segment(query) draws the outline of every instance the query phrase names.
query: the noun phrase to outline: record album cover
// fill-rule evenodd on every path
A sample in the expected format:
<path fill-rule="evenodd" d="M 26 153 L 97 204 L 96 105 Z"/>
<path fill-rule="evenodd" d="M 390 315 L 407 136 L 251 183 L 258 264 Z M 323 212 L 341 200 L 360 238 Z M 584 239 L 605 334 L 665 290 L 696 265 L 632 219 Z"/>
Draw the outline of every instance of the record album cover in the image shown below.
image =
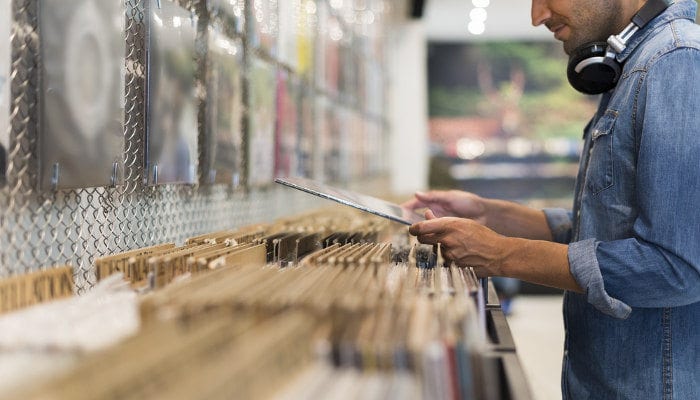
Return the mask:
<path fill-rule="evenodd" d="M 245 0 L 207 0 L 207 8 L 210 14 L 210 18 L 218 23 L 231 27 L 234 32 L 240 34 L 244 33 L 245 25 Z"/>
<path fill-rule="evenodd" d="M 42 189 L 58 189 L 114 185 L 119 183 L 123 166 L 124 140 L 123 126 L 124 114 L 124 62 L 125 53 L 124 24 L 125 14 L 122 2 L 116 1 L 107 2 L 96 0 L 46 0 L 39 3 L 39 26 L 41 59 L 39 148 L 40 152 L 40 185 Z"/>
<path fill-rule="evenodd" d="M 252 47 L 262 51 L 271 55 L 275 55 L 277 51 L 277 45 L 279 24 L 278 5 L 278 0 L 249 0 L 250 8 L 250 14 L 247 23 L 249 32 L 249 40 Z M 290 0 L 280 0 L 284 2 Z"/>
<path fill-rule="evenodd" d="M 252 58 L 249 80 L 250 87 L 249 94 L 249 141 L 248 152 L 249 156 L 248 165 L 248 181 L 251 186 L 264 186 L 272 183 L 274 174 L 274 142 L 276 107 L 275 101 L 276 83 L 276 67 L 258 58 Z"/>
<path fill-rule="evenodd" d="M 299 90 L 300 84 L 298 78 L 281 69 L 278 73 L 277 92 L 277 120 L 275 134 L 275 177 L 284 177 L 297 176 L 297 172 L 299 168 L 298 148 L 299 142 L 298 128 L 299 126 Z"/>
<path fill-rule="evenodd" d="M 208 183 L 224 183 L 238 186 L 240 182 L 243 156 L 242 140 L 243 86 L 243 46 L 241 41 L 228 38 L 218 31 L 210 27 L 207 64 L 206 141 L 205 169 Z"/>
<path fill-rule="evenodd" d="M 10 72 L 11 50 L 10 35 L 11 13 L 11 4 L 10 0 L 0 0 L 0 186 L 4 184 L 9 143 L 10 121 Z"/>
<path fill-rule="evenodd" d="M 196 70 L 195 53 L 196 19 L 191 12 L 168 0 L 148 0 L 149 21 L 148 54 L 148 84 L 146 174 L 148 183 L 152 185 L 171 183 L 196 183 L 197 157 L 197 118 L 198 102 L 195 90 L 195 76 Z"/>
<path fill-rule="evenodd" d="M 300 18 L 302 4 L 302 0 L 286 0 L 278 2 L 279 18 L 279 47 L 278 52 L 280 62 L 287 65 L 293 70 L 298 70 L 297 60 L 297 50 L 299 33 L 297 27 L 301 21 Z"/>
<path fill-rule="evenodd" d="M 316 146 L 314 122 L 314 89 L 309 85 L 303 85 L 300 90 L 299 119 L 299 135 L 297 151 L 298 163 L 297 175 L 303 177 L 310 178 L 314 177 L 314 157 Z"/>

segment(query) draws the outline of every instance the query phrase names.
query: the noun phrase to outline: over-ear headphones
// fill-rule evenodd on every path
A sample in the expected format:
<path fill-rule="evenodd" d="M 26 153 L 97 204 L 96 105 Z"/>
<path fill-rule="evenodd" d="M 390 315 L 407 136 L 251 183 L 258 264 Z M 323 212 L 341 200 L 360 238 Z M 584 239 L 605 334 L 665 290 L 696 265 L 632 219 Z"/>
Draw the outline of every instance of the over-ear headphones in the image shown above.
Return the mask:
<path fill-rule="evenodd" d="M 648 0 L 633 17 L 631 22 L 620 34 L 610 36 L 606 42 L 592 42 L 579 47 L 571 53 L 567 69 L 567 77 L 571 85 L 577 90 L 586 94 L 598 94 L 603 93 L 615 87 L 621 75 L 622 66 L 616 59 L 616 55 L 625 50 L 627 42 L 633 35 L 672 4 L 675 0 Z"/>

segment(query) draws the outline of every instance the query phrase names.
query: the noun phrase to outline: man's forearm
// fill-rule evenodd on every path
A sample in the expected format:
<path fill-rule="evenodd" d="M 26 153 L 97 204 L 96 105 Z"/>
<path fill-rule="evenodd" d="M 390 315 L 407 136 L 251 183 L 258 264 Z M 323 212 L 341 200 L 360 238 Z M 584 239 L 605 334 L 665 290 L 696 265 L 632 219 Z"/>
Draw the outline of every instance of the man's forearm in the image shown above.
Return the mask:
<path fill-rule="evenodd" d="M 561 244 L 546 241 L 515 238 L 505 238 L 505 245 L 507 249 L 500 268 L 501 275 L 520 279 L 529 282 L 562 289 L 569 290 L 581 293 L 582 289 L 575 280 L 569 269 L 568 252 L 568 246 Z"/>
<path fill-rule="evenodd" d="M 529 239 L 552 241 L 552 234 L 543 211 L 508 201 L 491 199 L 483 199 L 486 212 L 486 226 L 495 231 L 503 235 L 511 237 L 517 237 Z"/>

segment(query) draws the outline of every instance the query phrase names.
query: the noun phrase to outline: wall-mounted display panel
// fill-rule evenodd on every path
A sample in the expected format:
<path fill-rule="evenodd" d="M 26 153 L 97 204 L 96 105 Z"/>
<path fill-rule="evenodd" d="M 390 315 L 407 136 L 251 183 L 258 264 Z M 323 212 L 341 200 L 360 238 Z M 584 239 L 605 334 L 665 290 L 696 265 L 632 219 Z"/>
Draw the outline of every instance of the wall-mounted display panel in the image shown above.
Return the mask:
<path fill-rule="evenodd" d="M 215 21 L 223 26 L 230 27 L 235 33 L 242 34 L 245 32 L 245 0 L 206 0 L 211 20 Z"/>
<path fill-rule="evenodd" d="M 147 9 L 149 30 L 148 41 L 148 77 L 146 174 L 148 184 L 185 183 L 196 183 L 197 148 L 197 118 L 198 102 L 195 91 L 195 75 L 196 71 L 195 54 L 196 19 L 191 12 L 168 0 L 149 0 Z"/>
<path fill-rule="evenodd" d="M 47 0 L 38 2 L 40 46 L 40 127 L 39 131 L 40 167 L 39 182 L 43 190 L 117 185 L 122 180 L 124 145 L 124 90 L 125 50 L 124 27 L 125 14 L 122 2 L 114 1 L 84 0 L 80 1 Z"/>
<path fill-rule="evenodd" d="M 5 183 L 5 175 L 8 157 L 10 124 L 10 75 L 11 53 L 10 33 L 11 21 L 11 0 L 0 0 L 0 187 Z"/>
<path fill-rule="evenodd" d="M 224 183 L 236 186 L 240 184 L 243 157 L 244 153 L 242 141 L 243 89 L 243 46 L 241 40 L 229 38 L 216 29 L 210 27 L 208 33 L 207 76 L 207 96 L 205 112 L 206 118 L 205 136 L 206 140 L 205 149 L 205 165 L 201 166 L 206 172 L 206 183 Z"/>
<path fill-rule="evenodd" d="M 254 187 L 265 186 L 273 183 L 274 173 L 274 141 L 276 117 L 276 67 L 269 63 L 258 58 L 253 58 L 250 63 L 249 80 L 249 114 L 248 118 L 249 124 L 248 155 L 248 184 Z"/>

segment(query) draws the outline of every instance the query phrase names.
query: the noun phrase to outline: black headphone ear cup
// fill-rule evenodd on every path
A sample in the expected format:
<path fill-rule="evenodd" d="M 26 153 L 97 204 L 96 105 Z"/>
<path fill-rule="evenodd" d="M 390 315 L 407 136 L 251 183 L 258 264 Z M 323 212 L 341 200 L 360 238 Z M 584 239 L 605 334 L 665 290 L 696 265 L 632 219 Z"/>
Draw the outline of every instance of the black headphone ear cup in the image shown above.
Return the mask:
<path fill-rule="evenodd" d="M 621 74 L 621 65 L 613 58 L 606 57 L 607 42 L 594 42 L 575 49 L 570 56 L 567 71 L 567 77 L 571 85 L 577 90 L 586 94 L 600 94 L 614 88 Z"/>

